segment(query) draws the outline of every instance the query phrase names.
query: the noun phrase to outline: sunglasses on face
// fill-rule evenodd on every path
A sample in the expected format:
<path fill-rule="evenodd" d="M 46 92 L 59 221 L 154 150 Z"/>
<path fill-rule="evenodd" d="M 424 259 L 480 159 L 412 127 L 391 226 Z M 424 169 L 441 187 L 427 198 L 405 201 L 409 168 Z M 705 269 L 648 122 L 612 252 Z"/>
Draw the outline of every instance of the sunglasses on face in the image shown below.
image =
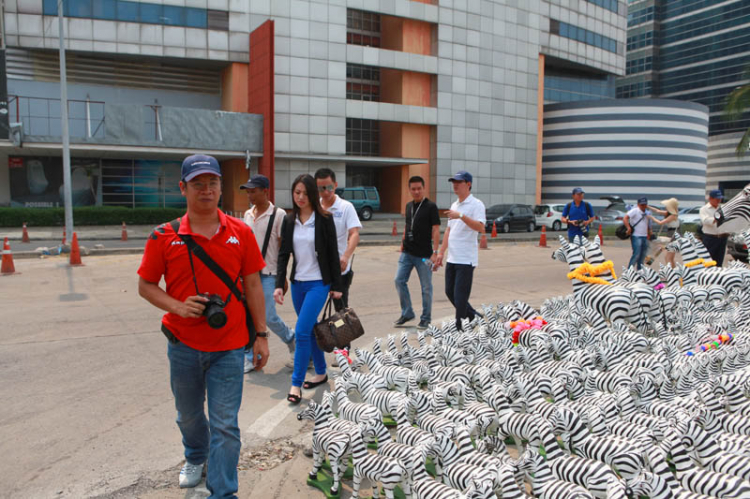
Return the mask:
<path fill-rule="evenodd" d="M 333 192 L 335 188 L 336 187 L 332 184 L 328 184 L 330 185 L 320 186 L 318 188 L 319 192 L 324 192 L 328 191 L 329 192 Z"/>

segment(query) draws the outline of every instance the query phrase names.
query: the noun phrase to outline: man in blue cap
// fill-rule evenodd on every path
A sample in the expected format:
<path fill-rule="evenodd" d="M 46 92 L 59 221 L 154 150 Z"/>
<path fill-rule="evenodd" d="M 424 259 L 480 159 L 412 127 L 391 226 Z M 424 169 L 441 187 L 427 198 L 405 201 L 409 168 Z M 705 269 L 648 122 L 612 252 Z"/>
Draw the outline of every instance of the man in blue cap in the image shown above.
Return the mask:
<path fill-rule="evenodd" d="M 251 207 L 244 213 L 244 222 L 252 228 L 266 266 L 260 273 L 265 300 L 265 308 L 267 327 L 278 336 L 287 347 L 292 357 L 285 365 L 288 369 L 293 369 L 293 357 L 295 348 L 295 334 L 278 315 L 273 294 L 275 287 L 277 264 L 281 238 L 281 228 L 286 212 L 272 203 L 269 198 L 270 181 L 265 175 L 257 174 L 251 177 L 247 183 L 241 185 L 240 189 L 246 192 Z M 252 348 L 246 352 L 244 373 L 255 371 L 255 364 Z"/>
<path fill-rule="evenodd" d="M 583 200 L 585 192 L 581 187 L 575 187 L 572 192 L 573 201 L 567 204 L 562 212 L 561 222 L 567 223 L 568 237 L 571 244 L 576 236 L 583 238 L 588 237 L 589 225 L 594 219 L 594 214 L 593 209 L 589 203 Z"/>
<path fill-rule="evenodd" d="M 187 204 L 187 213 L 173 222 L 158 226 L 147 240 L 139 271 L 138 294 L 156 307 L 168 312 L 162 318 L 161 330 L 167 338 L 170 379 L 186 461 L 179 475 L 179 487 L 186 488 L 198 486 L 207 462 L 206 485 L 212 497 L 236 497 L 238 486 L 237 466 L 241 448 L 241 434 L 238 425 L 238 414 L 242 400 L 244 352 L 248 339 L 246 308 L 250 311 L 257 335 L 253 348 L 257 355 L 256 368 L 261 369 L 268 361 L 268 350 L 263 291 L 259 273 L 264 263 L 251 229 L 239 219 L 225 215 L 218 207 L 222 191 L 220 166 L 214 157 L 194 154 L 183 161 L 179 186 Z M 197 256 L 201 250 L 229 276 L 225 281 Z M 210 323 L 205 313 L 210 296 L 213 314 Z M 188 251 L 188 243 L 194 243 L 201 248 Z M 158 285 L 163 276 L 166 290 Z M 237 279 L 230 287 L 227 281 Z"/>
<path fill-rule="evenodd" d="M 720 189 L 710 190 L 707 204 L 700 209 L 699 214 L 701 219 L 703 235 L 702 241 L 717 266 L 721 267 L 725 256 L 728 234 L 724 233 L 720 233 L 715 216 L 714 216 L 724 196 Z"/>
<path fill-rule="evenodd" d="M 486 213 L 485 205 L 471 194 L 471 189 L 473 178 L 469 172 L 461 170 L 449 179 L 458 198 L 446 214 L 449 220 L 436 261 L 438 267 L 446 260 L 445 284 L 447 296 L 456 309 L 456 327 L 462 331 L 462 320 L 466 317 L 470 322 L 479 313 L 468 303 L 472 286 L 474 269 L 478 264 L 478 250 L 477 233 L 484 233 L 485 229 Z"/>
<path fill-rule="evenodd" d="M 627 234 L 631 236 L 631 245 L 633 253 L 629 262 L 629 268 L 634 266 L 639 270 L 642 266 L 648 251 L 649 241 L 651 234 L 651 224 L 650 217 L 651 213 L 648 209 L 648 198 L 642 197 L 637 200 L 637 206 L 631 209 L 623 218 L 623 223 L 627 230 Z"/>

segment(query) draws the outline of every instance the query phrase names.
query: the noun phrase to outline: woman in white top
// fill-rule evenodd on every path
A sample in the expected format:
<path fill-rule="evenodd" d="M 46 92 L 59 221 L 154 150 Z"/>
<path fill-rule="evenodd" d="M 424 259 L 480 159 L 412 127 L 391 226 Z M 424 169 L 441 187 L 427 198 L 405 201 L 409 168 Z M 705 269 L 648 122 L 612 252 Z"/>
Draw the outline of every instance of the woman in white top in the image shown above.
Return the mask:
<path fill-rule="evenodd" d="M 323 351 L 318 346 L 313 334 L 313 328 L 329 294 L 335 299 L 340 299 L 342 286 L 336 232 L 332 217 L 320 205 L 317 184 L 311 175 L 304 174 L 297 177 L 292 184 L 293 211 L 285 217 L 281 229 L 281 245 L 278 258 L 274 298 L 278 304 L 283 304 L 284 298 L 283 286 L 286 278 L 289 256 L 294 256 L 290 279 L 292 299 L 298 318 L 295 328 L 296 344 L 291 388 L 287 400 L 294 405 L 301 402 L 301 388 L 312 389 L 327 382 L 326 365 Z M 309 380 L 304 381 L 306 370 L 312 356 L 316 375 Z"/>

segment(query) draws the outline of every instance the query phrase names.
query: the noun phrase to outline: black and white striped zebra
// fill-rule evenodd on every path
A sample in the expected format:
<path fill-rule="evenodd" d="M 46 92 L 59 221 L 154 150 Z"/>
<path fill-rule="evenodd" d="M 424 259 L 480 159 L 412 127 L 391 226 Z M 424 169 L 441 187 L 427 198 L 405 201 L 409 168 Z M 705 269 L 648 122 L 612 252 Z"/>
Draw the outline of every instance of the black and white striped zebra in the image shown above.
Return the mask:
<path fill-rule="evenodd" d="M 727 411 L 732 414 L 746 416 L 750 415 L 750 400 L 745 395 L 745 390 L 733 380 L 723 376 L 715 388 L 717 393 L 724 396 L 724 403 Z"/>
<path fill-rule="evenodd" d="M 737 221 L 737 225 L 741 224 L 745 226 L 750 225 L 750 184 L 748 184 L 736 195 L 730 200 L 719 207 L 716 212 L 715 217 L 717 222 L 717 226 L 720 227 L 724 224 L 733 221 Z"/>
<path fill-rule="evenodd" d="M 432 440 L 426 440 L 414 446 L 393 442 L 389 442 L 383 445 L 379 445 L 377 452 L 382 455 L 397 459 L 403 463 L 407 474 L 404 486 L 404 492 L 407 496 L 411 496 L 411 486 L 415 480 L 428 477 L 426 466 L 427 457 L 433 452 L 437 441 L 433 437 Z"/>
<path fill-rule="evenodd" d="M 393 499 L 395 487 L 405 481 L 407 474 L 404 464 L 397 459 L 382 455 L 368 452 L 364 438 L 375 437 L 375 427 L 368 422 L 359 425 L 361 430 L 351 433 L 351 441 L 353 468 L 352 498 L 357 499 L 363 478 L 368 479 L 373 487 L 372 497 L 379 498 L 377 482 L 382 484 L 387 499 Z"/>
<path fill-rule="evenodd" d="M 411 407 L 411 402 L 408 396 L 404 393 L 383 389 L 375 388 L 376 384 L 366 376 L 356 373 L 354 373 L 347 382 L 347 389 L 355 389 L 366 403 L 370 404 L 376 407 L 381 411 L 383 415 L 397 416 L 401 414 L 407 414 Z"/>
<path fill-rule="evenodd" d="M 668 450 L 672 457 L 676 477 L 682 486 L 690 491 L 715 497 L 728 498 L 743 498 L 750 497 L 750 483 L 735 476 L 700 468 L 693 465 L 689 452 L 683 444 L 679 435 L 671 433 L 665 441 Z"/>
<path fill-rule="evenodd" d="M 611 437 L 607 438 L 598 437 L 590 434 L 574 411 L 560 407 L 550 422 L 555 433 L 569 433 L 569 445 L 576 453 L 588 458 L 597 460 L 614 467 L 621 476 L 627 479 L 634 478 L 643 470 L 643 460 L 640 451 L 631 444 L 625 441 Z"/>
<path fill-rule="evenodd" d="M 407 393 L 409 369 L 395 365 L 383 365 L 371 352 L 354 348 L 357 358 L 361 358 L 367 366 L 370 373 L 381 376 L 385 381 L 388 389 L 393 389 L 402 393 Z"/>
<path fill-rule="evenodd" d="M 297 414 L 297 419 L 301 421 L 308 418 L 316 423 L 312 439 L 313 467 L 309 475 L 310 479 L 317 480 L 317 475 L 322 465 L 324 457 L 327 455 L 332 470 L 333 482 L 330 492 L 333 496 L 339 494 L 341 478 L 346 468 L 344 459 L 349 453 L 351 441 L 350 435 L 319 425 L 321 410 L 317 403 L 311 400 L 307 408 Z"/>
<path fill-rule="evenodd" d="M 566 498 L 589 499 L 595 498 L 591 493 L 581 486 L 568 482 L 555 479 L 548 465 L 540 454 L 534 449 L 529 447 L 520 458 L 518 462 L 519 468 L 525 471 L 529 477 L 531 484 L 532 492 L 535 497 L 542 499 L 561 499 Z"/>
<path fill-rule="evenodd" d="M 681 436 L 682 443 L 688 452 L 695 452 L 699 461 L 705 469 L 738 477 L 745 481 L 747 497 L 750 497 L 750 460 L 745 457 L 723 451 L 713 437 L 692 420 L 676 421 L 676 427 Z"/>
<path fill-rule="evenodd" d="M 473 483 L 467 490 L 462 493 L 442 483 L 436 481 L 430 478 L 425 478 L 415 481 L 413 487 L 414 499 L 482 499 L 494 496 L 494 492 L 491 487 L 491 484 L 482 482 L 481 484 Z"/>
<path fill-rule="evenodd" d="M 320 413 L 315 420 L 316 427 L 327 427 L 340 432 L 348 434 L 356 429 L 356 423 L 333 416 L 332 411 L 332 403 L 335 396 L 329 392 L 324 392 L 321 403 L 318 406 Z M 390 433 L 381 420 L 373 418 L 369 420 L 376 427 L 377 439 L 379 443 L 383 443 L 391 441 Z"/>
<path fill-rule="evenodd" d="M 343 419 L 357 423 L 363 423 L 370 419 L 375 419 L 382 422 L 383 417 L 382 412 L 376 407 L 370 404 L 364 403 L 355 403 L 350 400 L 346 392 L 345 381 L 340 378 L 335 378 L 335 391 L 338 416 Z"/>
<path fill-rule="evenodd" d="M 493 493 L 490 497 L 494 497 L 494 491 L 500 488 L 500 483 L 497 469 L 493 468 L 485 468 L 460 462 L 456 462 L 444 470 L 443 475 L 443 482 L 455 489 L 460 490 L 465 490 L 469 488 L 473 481 L 476 485 L 481 482 L 489 482 Z"/>

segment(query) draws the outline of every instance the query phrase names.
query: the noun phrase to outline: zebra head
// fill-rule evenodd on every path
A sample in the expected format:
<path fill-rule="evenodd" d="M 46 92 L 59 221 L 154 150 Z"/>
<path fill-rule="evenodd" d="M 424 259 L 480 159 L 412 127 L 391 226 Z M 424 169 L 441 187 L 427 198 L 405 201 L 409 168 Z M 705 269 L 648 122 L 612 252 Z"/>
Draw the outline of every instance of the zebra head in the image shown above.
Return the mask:
<path fill-rule="evenodd" d="M 537 468 L 541 466 L 543 462 L 543 457 L 538 452 L 538 451 L 527 445 L 527 449 L 519 458 L 516 462 L 516 466 L 522 471 L 528 474 L 536 474 Z"/>
<path fill-rule="evenodd" d="M 744 219 L 745 223 L 750 223 L 750 183 L 744 187 L 745 188 L 729 201 L 720 206 L 715 213 L 716 222 L 718 226 L 735 219 Z"/>
<path fill-rule="evenodd" d="M 310 400 L 308 407 L 303 410 L 297 414 L 297 420 L 300 421 L 305 420 L 305 419 L 317 422 L 323 415 L 323 409 L 321 405 L 317 403 L 313 400 Z"/>
<path fill-rule="evenodd" d="M 576 422 L 580 423 L 580 420 L 575 412 L 571 409 L 564 407 L 558 407 L 549 419 L 550 424 L 554 433 L 557 434 L 569 433 L 574 426 Z"/>

